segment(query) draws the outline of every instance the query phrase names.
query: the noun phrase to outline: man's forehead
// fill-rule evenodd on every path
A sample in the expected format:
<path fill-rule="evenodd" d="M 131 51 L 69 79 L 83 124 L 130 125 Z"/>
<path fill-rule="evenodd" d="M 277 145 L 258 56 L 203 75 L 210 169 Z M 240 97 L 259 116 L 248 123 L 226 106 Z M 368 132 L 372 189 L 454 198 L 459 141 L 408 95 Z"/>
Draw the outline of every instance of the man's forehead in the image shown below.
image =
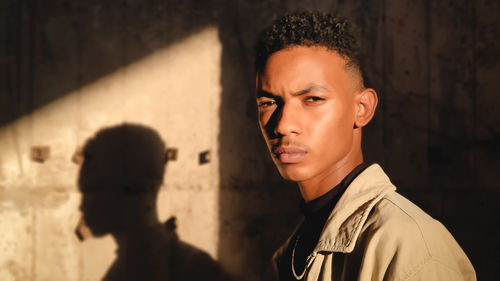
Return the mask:
<path fill-rule="evenodd" d="M 307 94 L 313 92 L 323 92 L 328 91 L 327 87 L 323 85 L 315 83 L 310 83 L 299 89 L 295 90 L 291 90 L 290 95 L 293 96 L 299 96 Z M 257 88 L 257 97 L 272 97 L 276 95 L 276 93 L 273 93 L 268 90 L 261 88 Z"/>

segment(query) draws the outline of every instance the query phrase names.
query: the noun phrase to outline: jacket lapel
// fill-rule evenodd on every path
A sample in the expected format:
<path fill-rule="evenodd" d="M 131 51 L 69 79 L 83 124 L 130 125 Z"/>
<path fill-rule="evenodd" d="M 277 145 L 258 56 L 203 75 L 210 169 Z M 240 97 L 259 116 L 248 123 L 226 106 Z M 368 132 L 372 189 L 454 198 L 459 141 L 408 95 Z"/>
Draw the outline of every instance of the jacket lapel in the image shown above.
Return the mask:
<path fill-rule="evenodd" d="M 380 201 L 387 192 L 392 191 L 396 189 L 382 169 L 378 164 L 373 164 L 355 178 L 342 196 L 330 215 L 321 234 L 318 244 L 313 252 L 313 256 L 318 252 L 336 252 L 349 253 L 353 251 L 356 241 L 367 218 L 374 205 Z"/>

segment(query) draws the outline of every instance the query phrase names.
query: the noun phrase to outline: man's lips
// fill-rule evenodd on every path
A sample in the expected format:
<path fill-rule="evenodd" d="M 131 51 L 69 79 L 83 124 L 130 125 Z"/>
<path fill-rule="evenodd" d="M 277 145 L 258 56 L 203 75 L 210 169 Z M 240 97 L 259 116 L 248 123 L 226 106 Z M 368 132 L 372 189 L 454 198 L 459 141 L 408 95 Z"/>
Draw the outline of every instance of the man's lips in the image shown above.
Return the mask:
<path fill-rule="evenodd" d="M 290 146 L 277 146 L 272 148 L 272 152 L 275 157 L 280 160 L 281 163 L 297 163 L 303 160 L 307 153 L 308 152 L 304 149 L 298 147 Z"/>

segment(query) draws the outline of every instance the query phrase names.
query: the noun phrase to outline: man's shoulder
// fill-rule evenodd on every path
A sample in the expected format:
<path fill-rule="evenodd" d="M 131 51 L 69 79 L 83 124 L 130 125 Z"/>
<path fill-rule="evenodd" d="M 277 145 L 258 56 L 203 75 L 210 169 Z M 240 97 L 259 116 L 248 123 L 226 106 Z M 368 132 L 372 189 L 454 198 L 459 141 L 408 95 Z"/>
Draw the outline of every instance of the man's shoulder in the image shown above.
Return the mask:
<path fill-rule="evenodd" d="M 394 270 L 400 273 L 404 271 L 408 278 L 414 274 L 420 274 L 427 271 L 446 270 L 459 276 L 473 274 L 473 270 L 467 257 L 454 238 L 442 223 L 433 218 L 415 204 L 395 191 L 390 191 L 374 206 L 363 228 L 363 239 L 370 248 L 377 249 L 373 252 L 379 255 L 395 256 L 391 262 Z M 401 272 L 401 267 L 407 268 Z"/>
<path fill-rule="evenodd" d="M 453 237 L 443 224 L 432 217 L 415 204 L 395 191 L 392 191 L 385 194 L 383 198 L 375 205 L 364 227 L 365 230 L 373 234 L 377 233 L 390 236 L 390 240 L 399 243 L 407 241 L 424 248 L 428 255 L 437 256 L 441 251 L 435 251 L 437 246 L 448 245 L 458 245 Z"/>
<path fill-rule="evenodd" d="M 404 251 L 412 252 L 413 257 L 423 260 L 427 259 L 432 255 L 428 245 L 429 239 L 427 232 L 444 231 L 442 225 L 410 201 L 397 193 L 393 191 L 387 193 L 383 197 L 372 209 L 363 227 L 361 240 L 365 241 L 372 246 L 376 245 L 377 250 L 386 253 L 394 253 Z"/>
<path fill-rule="evenodd" d="M 384 229 L 388 228 L 392 231 L 401 232 L 416 231 L 422 234 L 422 239 L 424 230 L 436 228 L 442 230 L 443 226 L 419 207 L 408 199 L 401 195 L 395 191 L 390 191 L 385 194 L 377 204 L 373 207 L 367 223 L 374 223 L 378 227 Z M 392 229 L 391 228 L 397 226 L 399 227 Z"/>

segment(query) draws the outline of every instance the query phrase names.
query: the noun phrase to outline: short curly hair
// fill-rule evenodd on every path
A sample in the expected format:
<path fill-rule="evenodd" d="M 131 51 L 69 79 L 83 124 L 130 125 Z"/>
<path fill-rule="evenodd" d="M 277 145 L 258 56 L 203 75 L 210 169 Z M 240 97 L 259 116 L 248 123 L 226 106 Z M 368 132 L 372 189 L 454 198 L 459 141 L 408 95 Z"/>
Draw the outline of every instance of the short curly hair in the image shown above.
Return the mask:
<path fill-rule="evenodd" d="M 361 74 L 360 60 L 361 54 L 361 45 L 357 28 L 345 18 L 339 17 L 324 13 L 307 11 L 301 11 L 288 14 L 277 20 L 269 27 L 263 30 L 255 47 L 255 65 L 257 74 L 263 74 L 268 59 L 272 54 L 283 49 L 295 46 L 322 46 L 328 49 L 336 52 L 346 60 L 346 66 L 355 68 Z"/>

